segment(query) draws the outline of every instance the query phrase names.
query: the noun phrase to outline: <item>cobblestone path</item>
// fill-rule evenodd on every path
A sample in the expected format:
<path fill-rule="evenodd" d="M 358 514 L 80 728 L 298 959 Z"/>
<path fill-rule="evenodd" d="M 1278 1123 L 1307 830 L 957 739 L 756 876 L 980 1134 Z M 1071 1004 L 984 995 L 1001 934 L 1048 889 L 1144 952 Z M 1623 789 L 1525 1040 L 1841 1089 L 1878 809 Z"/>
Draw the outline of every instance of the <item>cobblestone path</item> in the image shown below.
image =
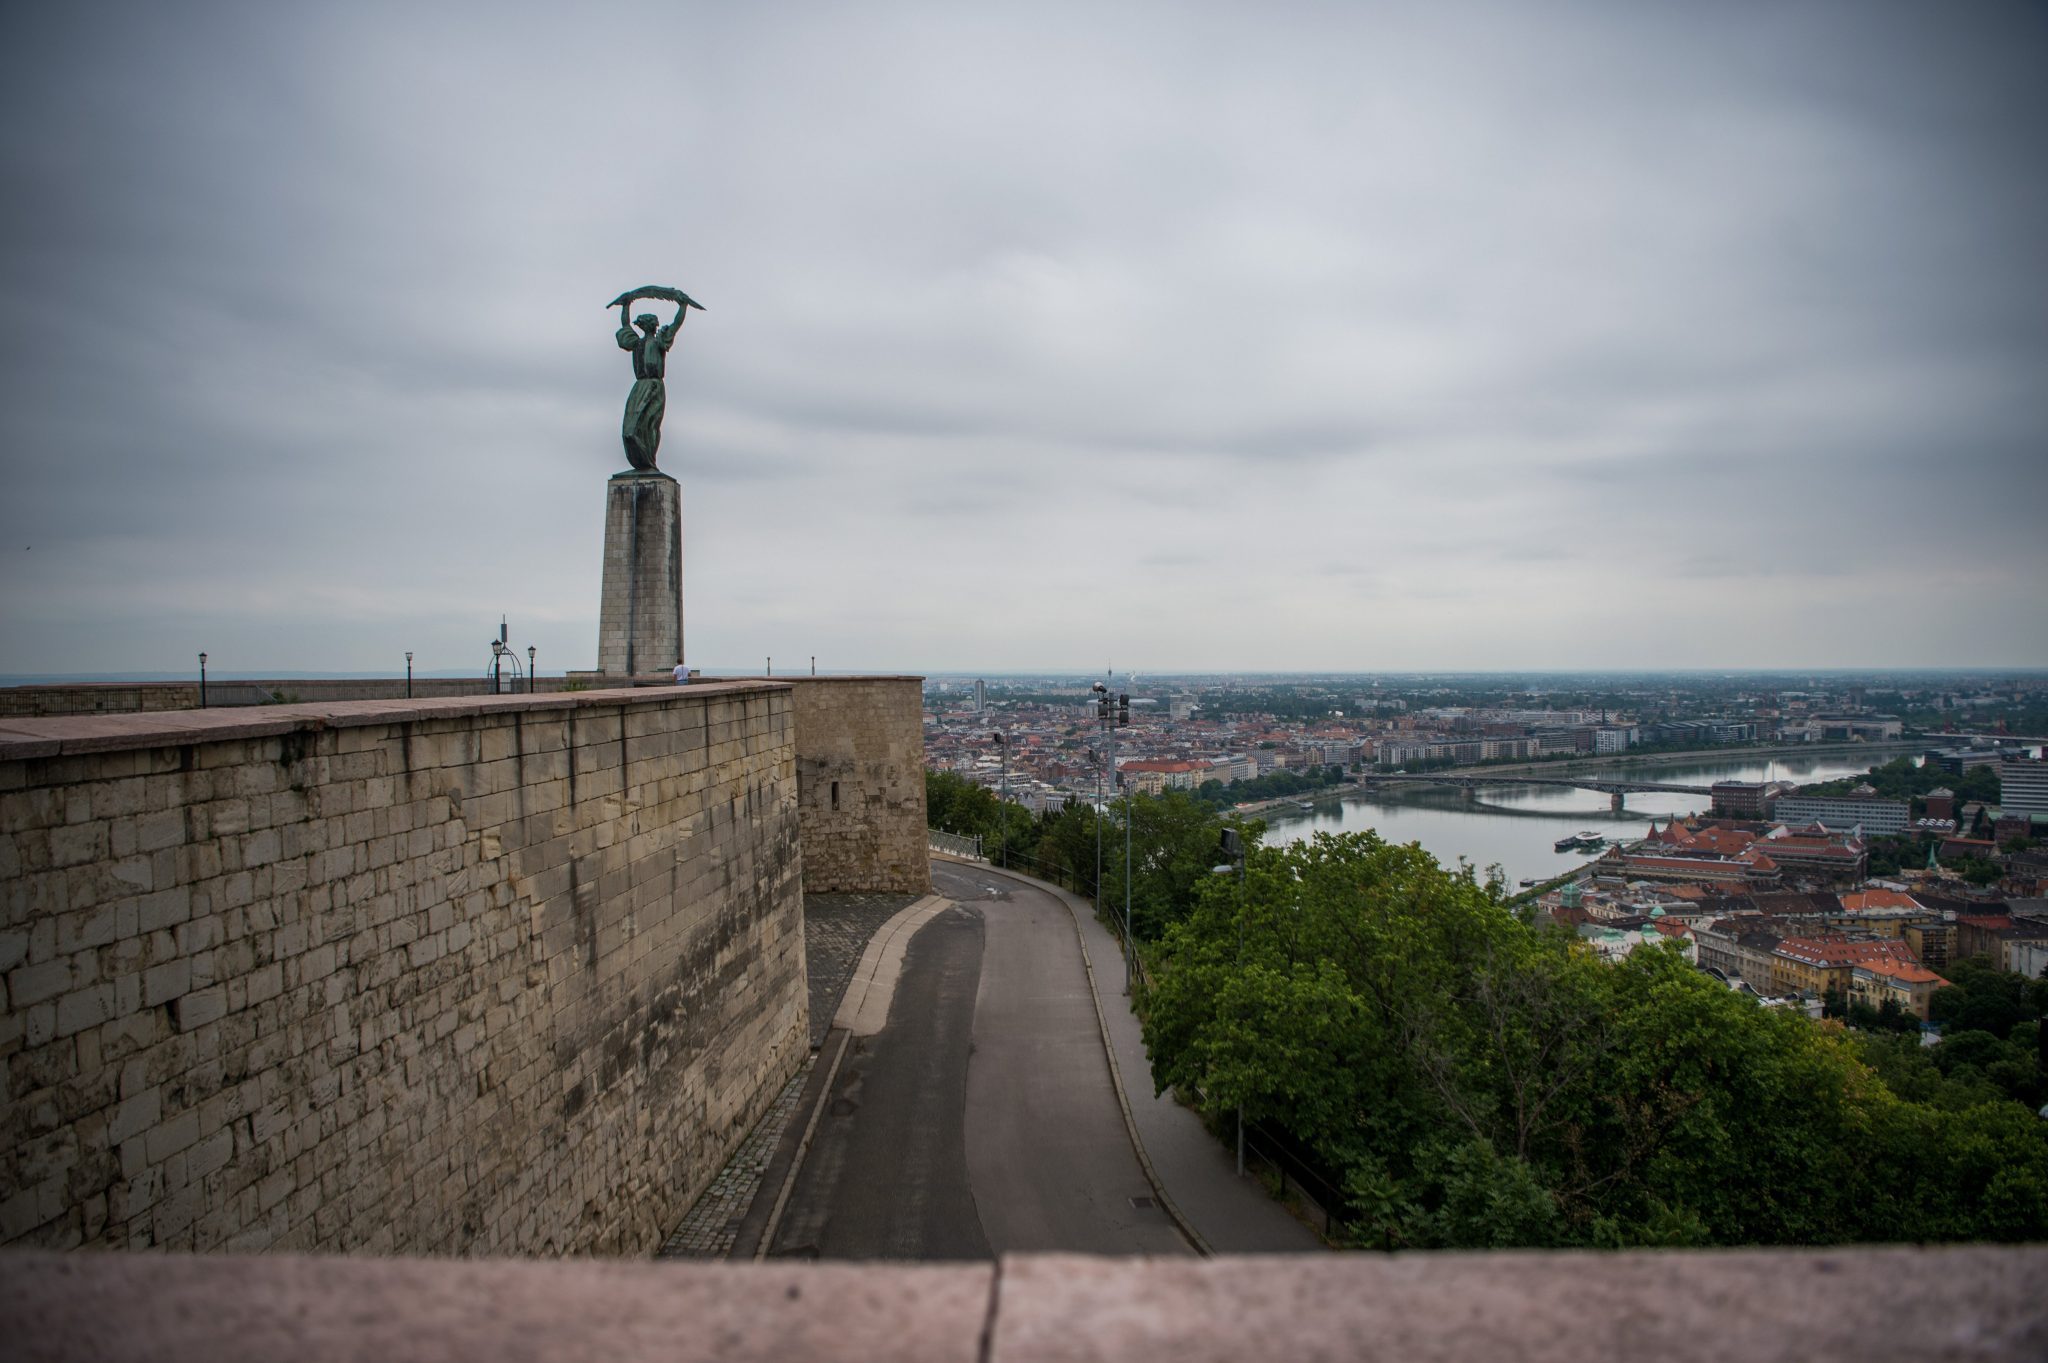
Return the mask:
<path fill-rule="evenodd" d="M 813 1052 L 802 1064 L 768 1111 L 659 1250 L 656 1258 L 724 1258 L 731 1252 L 739 1225 L 750 1207 L 781 1136 L 794 1112 L 816 1058 Z"/>
<path fill-rule="evenodd" d="M 657 1253 L 658 1258 L 724 1258 L 731 1252 L 738 1229 L 754 1200 L 765 1172 L 792 1117 L 845 990 L 867 944 L 879 927 L 922 896 L 877 894 L 822 894 L 805 896 L 805 940 L 809 995 L 811 1052 L 768 1110 Z"/>

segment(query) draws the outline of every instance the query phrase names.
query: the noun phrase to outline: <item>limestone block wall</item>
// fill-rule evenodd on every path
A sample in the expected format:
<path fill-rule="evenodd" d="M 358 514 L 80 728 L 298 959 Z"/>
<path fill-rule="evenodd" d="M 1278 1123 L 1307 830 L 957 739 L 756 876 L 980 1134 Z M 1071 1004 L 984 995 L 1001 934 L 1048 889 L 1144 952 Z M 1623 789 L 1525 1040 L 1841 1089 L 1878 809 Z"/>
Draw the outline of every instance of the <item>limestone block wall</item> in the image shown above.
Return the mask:
<path fill-rule="evenodd" d="M 798 1064 L 807 1046 L 793 700 L 786 686 L 757 683 L 673 689 L 0 721 L 0 1243 L 487 1254 L 647 1252 L 673 1224 Z"/>
<path fill-rule="evenodd" d="M 804 883 L 807 891 L 924 893 L 929 890 L 921 677 L 794 677 L 797 732 L 796 764 L 804 849 Z"/>

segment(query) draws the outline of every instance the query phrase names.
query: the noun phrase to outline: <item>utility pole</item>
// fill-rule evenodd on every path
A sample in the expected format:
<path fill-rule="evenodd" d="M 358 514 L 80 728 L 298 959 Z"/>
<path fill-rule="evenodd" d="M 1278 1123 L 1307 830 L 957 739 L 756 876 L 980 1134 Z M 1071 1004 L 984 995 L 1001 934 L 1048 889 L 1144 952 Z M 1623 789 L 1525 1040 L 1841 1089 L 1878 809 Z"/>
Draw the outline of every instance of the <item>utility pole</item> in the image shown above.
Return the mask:
<path fill-rule="evenodd" d="M 1093 897 L 1098 914 L 1101 907 L 1102 865 L 1101 824 L 1107 809 L 1104 773 L 1115 774 L 1114 735 L 1109 725 L 1110 713 L 1110 699 L 1107 686 L 1097 682 L 1091 689 L 1097 698 L 1097 718 L 1104 735 L 1105 750 L 1098 757 L 1098 794 L 1096 824 L 1097 846 L 1095 892 Z"/>
<path fill-rule="evenodd" d="M 1007 866 L 1007 824 L 1008 820 L 1007 775 L 1007 746 L 1004 734 L 1000 731 L 995 731 L 992 736 L 998 748 L 1001 761 L 1000 805 L 1002 816 L 1002 849 L 1000 855 L 1000 866 L 1005 870 Z"/>
<path fill-rule="evenodd" d="M 1132 807 L 1130 786 L 1124 785 L 1126 845 L 1124 936 L 1126 977 L 1125 986 L 1127 996 L 1132 992 L 1135 961 L 1135 945 L 1132 935 L 1132 890 L 1133 870 L 1132 847 Z M 1129 693 L 1119 693 L 1116 723 L 1119 727 L 1129 724 Z"/>
<path fill-rule="evenodd" d="M 1129 697 L 1127 693 L 1112 694 L 1105 683 L 1096 683 L 1092 689 L 1098 697 L 1098 716 L 1105 732 L 1106 767 L 1124 796 L 1124 820 L 1126 836 L 1125 897 L 1122 946 L 1126 976 L 1126 992 L 1130 992 L 1134 973 L 1134 950 L 1131 938 L 1132 855 L 1131 792 L 1117 771 L 1115 762 L 1116 730 L 1129 723 Z M 1098 820 L 1098 885 L 1097 906 L 1099 912 L 1100 861 Z"/>
<path fill-rule="evenodd" d="M 1236 950 L 1237 964 L 1241 969 L 1246 887 L 1246 852 L 1241 836 L 1236 828 L 1226 827 L 1220 832 L 1221 851 L 1227 860 L 1225 865 L 1212 868 L 1215 874 L 1228 874 L 1235 869 L 1238 882 L 1236 921 Z M 1237 1108 L 1236 1168 L 1240 1178 L 1245 1174 L 1245 1129 L 1244 1106 L 1240 1098 Z"/>

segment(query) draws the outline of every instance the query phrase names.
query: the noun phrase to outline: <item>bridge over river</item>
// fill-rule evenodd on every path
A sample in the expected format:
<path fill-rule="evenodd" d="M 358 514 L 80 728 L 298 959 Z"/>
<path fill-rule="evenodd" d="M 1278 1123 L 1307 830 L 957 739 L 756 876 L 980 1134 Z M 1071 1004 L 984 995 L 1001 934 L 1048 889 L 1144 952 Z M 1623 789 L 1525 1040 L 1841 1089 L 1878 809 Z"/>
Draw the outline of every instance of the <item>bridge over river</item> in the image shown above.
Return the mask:
<path fill-rule="evenodd" d="M 1516 786 L 1569 788 L 1599 791 L 1610 795 L 1613 810 L 1624 809 L 1624 796 L 1631 793 L 1658 792 L 1711 795 L 1711 786 L 1592 776 L 1518 776 L 1449 771 L 1416 774 L 1394 773 L 1365 775 L 1360 781 L 1361 788 L 1369 790 L 1393 784 L 1451 785 L 1463 788 L 1468 799 L 1475 798 L 1477 788 L 1483 786 Z"/>

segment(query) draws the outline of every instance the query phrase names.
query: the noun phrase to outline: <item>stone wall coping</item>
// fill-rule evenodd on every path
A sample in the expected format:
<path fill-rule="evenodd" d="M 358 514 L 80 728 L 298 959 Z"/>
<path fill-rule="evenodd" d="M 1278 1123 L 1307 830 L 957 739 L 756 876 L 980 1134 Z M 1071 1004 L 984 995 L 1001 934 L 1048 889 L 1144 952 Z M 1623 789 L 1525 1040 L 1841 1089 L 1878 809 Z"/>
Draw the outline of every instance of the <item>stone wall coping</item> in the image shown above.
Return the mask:
<path fill-rule="evenodd" d="M 674 1263 L 24 1252 L 0 1254 L 0 1334 L 13 1358 L 199 1360 L 478 1360 L 602 1358 L 614 1363 L 825 1359 L 992 1360 L 1171 1358 L 1181 1363 L 1268 1358 L 1442 1363 L 1513 1358 L 1531 1363 L 1680 1363 L 2038 1359 L 2048 1355 L 2048 1316 L 2038 1286 L 2048 1271 L 2048 1246 L 1704 1251 L 1423 1253 L 1232 1257 L 1193 1261 L 1012 1254 L 993 1264 Z"/>
<path fill-rule="evenodd" d="M 0 761 L 19 761 L 89 753 L 168 747 L 279 736 L 289 733 L 392 724 L 487 714 L 533 713 L 655 704 L 790 691 L 780 680 L 756 679 L 676 686 L 379 700 L 314 702 L 272 706 L 10 718 L 0 720 Z"/>
<path fill-rule="evenodd" d="M 918 674 L 829 674 L 823 675 L 791 674 L 787 675 L 751 679 L 796 684 L 898 682 L 924 682 L 927 678 Z M 700 677 L 692 680 L 691 685 L 750 680 L 745 676 Z"/>

